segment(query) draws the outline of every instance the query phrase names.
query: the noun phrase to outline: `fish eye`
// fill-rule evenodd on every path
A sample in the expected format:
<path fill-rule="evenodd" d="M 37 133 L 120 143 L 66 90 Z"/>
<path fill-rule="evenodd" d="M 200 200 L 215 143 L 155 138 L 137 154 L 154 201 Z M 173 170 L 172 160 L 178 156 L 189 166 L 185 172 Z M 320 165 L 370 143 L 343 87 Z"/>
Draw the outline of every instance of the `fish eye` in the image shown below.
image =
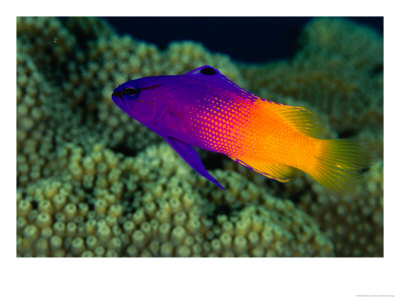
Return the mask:
<path fill-rule="evenodd" d="M 202 74 L 207 75 L 213 75 L 218 73 L 214 70 L 214 69 L 210 67 L 205 67 L 207 68 L 203 68 L 201 71 Z"/>
<path fill-rule="evenodd" d="M 125 94 L 130 96 L 135 95 L 139 93 L 139 90 L 134 88 L 125 88 L 124 90 L 124 94 Z"/>

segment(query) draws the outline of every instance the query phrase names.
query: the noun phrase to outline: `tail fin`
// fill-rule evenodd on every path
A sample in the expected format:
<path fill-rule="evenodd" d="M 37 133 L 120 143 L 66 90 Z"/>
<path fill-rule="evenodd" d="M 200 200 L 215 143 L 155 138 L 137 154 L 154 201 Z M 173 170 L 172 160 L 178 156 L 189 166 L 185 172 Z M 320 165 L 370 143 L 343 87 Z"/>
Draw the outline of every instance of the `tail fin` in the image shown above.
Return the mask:
<path fill-rule="evenodd" d="M 325 188 L 337 195 L 344 194 L 350 195 L 355 191 L 360 190 L 362 186 L 362 174 L 361 170 L 365 167 L 367 167 L 370 159 L 363 146 L 352 139 L 337 140 L 320 140 L 321 144 L 320 152 L 317 156 L 317 163 L 315 168 L 310 175 Z"/>

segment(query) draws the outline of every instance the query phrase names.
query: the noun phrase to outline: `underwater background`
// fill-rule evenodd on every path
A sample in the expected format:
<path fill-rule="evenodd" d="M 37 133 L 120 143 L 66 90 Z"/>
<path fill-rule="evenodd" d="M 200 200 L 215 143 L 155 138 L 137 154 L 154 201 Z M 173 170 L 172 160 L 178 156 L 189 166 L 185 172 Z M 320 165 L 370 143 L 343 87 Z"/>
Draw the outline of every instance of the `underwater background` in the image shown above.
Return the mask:
<path fill-rule="evenodd" d="M 279 257 L 302 256 L 359 256 L 364 257 L 383 256 L 383 51 L 382 20 L 373 17 L 374 27 L 363 25 L 359 19 L 337 18 L 299 18 L 299 22 L 282 28 L 294 32 L 289 44 L 282 40 L 278 42 L 269 36 L 261 37 L 273 51 L 262 56 L 250 51 L 262 44 L 243 41 L 241 37 L 252 38 L 246 33 L 236 32 L 235 40 L 243 50 L 228 55 L 212 43 L 206 47 L 196 39 L 168 41 L 158 40 L 159 46 L 138 38 L 148 26 L 136 24 L 126 36 L 126 25 L 109 25 L 121 21 L 147 21 L 142 18 L 52 18 L 18 17 L 17 22 L 17 256 L 262 256 Z M 328 138 L 358 137 L 378 158 L 365 173 L 366 186 L 351 198 L 335 198 L 305 174 L 288 183 L 275 182 L 237 164 L 224 156 L 200 150 L 200 154 L 206 167 L 227 190 L 222 191 L 192 170 L 161 138 L 122 112 L 110 99 L 114 88 L 125 81 L 146 76 L 182 74 L 205 64 L 213 66 L 242 87 L 261 97 L 281 103 L 306 107 L 322 118 L 329 127 Z M 220 34 L 205 26 L 206 36 Z M 240 18 L 243 28 L 252 18 Z M 254 18 L 262 22 L 269 22 L 270 18 Z M 291 24 L 298 18 L 285 18 Z M 225 18 L 211 18 L 217 23 Z"/>

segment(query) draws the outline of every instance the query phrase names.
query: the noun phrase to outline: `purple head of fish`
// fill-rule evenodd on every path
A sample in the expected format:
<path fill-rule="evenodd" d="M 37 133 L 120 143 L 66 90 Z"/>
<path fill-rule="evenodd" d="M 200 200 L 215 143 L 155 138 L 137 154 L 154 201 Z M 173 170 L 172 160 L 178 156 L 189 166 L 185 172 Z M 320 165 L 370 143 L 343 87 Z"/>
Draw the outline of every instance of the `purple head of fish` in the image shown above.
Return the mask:
<path fill-rule="evenodd" d="M 149 126 L 149 122 L 151 123 L 157 113 L 160 110 L 159 91 L 156 89 L 161 88 L 161 83 L 149 77 L 150 78 L 143 78 L 126 82 L 115 88 L 112 94 L 112 99 L 118 107 L 132 117 L 146 126 Z"/>

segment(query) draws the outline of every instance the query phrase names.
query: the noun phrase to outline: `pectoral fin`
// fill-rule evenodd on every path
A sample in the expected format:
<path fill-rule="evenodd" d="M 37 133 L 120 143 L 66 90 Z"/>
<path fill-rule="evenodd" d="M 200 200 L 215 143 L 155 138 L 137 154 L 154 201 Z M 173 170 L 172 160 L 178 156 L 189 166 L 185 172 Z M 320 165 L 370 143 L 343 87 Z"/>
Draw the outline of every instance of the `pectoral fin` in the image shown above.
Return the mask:
<path fill-rule="evenodd" d="M 206 169 L 201 161 L 199 156 L 193 147 L 178 140 L 170 137 L 163 136 L 164 138 L 175 151 L 191 166 L 194 170 L 207 179 L 215 184 L 223 190 L 225 190 L 214 177 L 211 176 Z"/>

